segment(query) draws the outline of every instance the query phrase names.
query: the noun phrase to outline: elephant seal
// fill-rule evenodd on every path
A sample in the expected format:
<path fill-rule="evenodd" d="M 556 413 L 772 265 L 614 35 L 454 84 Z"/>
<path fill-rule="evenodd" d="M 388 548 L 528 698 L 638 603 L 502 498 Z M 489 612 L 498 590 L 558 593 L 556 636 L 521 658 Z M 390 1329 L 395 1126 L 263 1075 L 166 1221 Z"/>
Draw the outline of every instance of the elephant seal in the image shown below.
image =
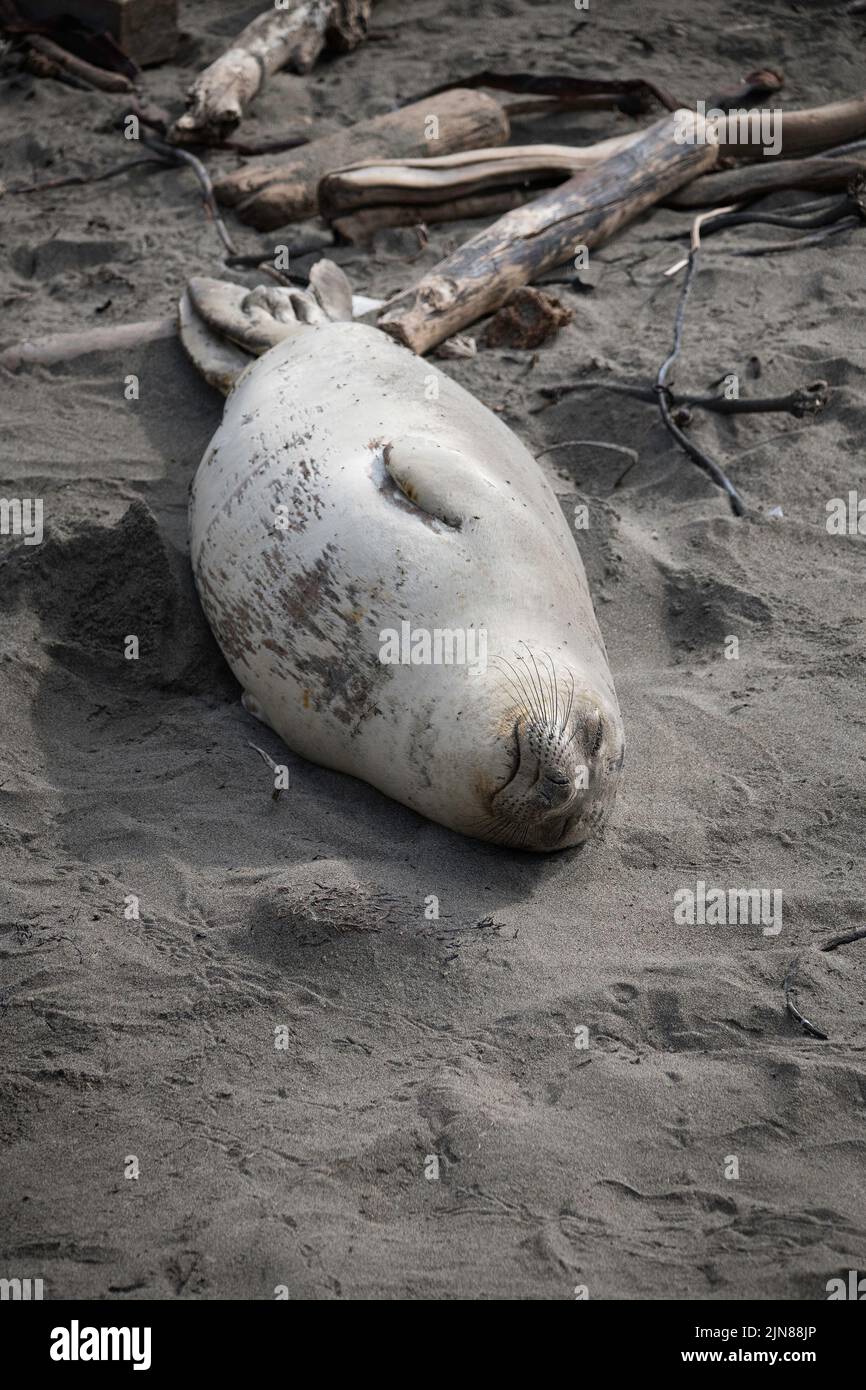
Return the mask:
<path fill-rule="evenodd" d="M 617 698 L 579 554 L 556 497 L 529 451 L 500 420 L 458 384 L 372 326 L 351 321 L 351 292 L 337 267 L 319 261 L 309 291 L 269 288 L 250 292 L 218 281 L 192 280 L 181 306 L 182 340 L 206 376 L 228 392 L 223 419 L 196 472 L 190 499 L 191 558 L 201 603 L 222 651 L 245 692 L 245 705 L 304 758 L 362 779 L 411 809 L 455 831 L 522 850 L 551 851 L 580 844 L 601 825 L 613 801 L 624 755 L 624 736 Z"/>

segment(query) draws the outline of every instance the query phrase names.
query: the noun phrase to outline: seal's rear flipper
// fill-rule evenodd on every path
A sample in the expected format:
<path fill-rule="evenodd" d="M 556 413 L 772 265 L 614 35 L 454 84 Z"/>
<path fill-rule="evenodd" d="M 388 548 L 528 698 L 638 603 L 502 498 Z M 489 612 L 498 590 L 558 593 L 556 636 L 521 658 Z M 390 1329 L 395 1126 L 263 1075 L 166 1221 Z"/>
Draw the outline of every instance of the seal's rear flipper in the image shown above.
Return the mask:
<path fill-rule="evenodd" d="M 233 283 L 206 277 L 192 277 L 178 307 L 181 340 L 194 364 L 210 384 L 227 394 L 251 357 L 260 356 L 304 326 L 352 320 L 354 303 L 350 283 L 341 268 L 324 258 L 311 267 L 309 289 L 277 285 L 261 285 L 252 290 Z M 372 301 L 365 301 L 358 311 L 365 310 Z"/>
<path fill-rule="evenodd" d="M 213 331 L 194 308 L 189 293 L 185 290 L 178 304 L 178 317 L 179 333 L 182 345 L 193 364 L 207 382 L 225 395 L 229 393 L 240 375 L 250 363 L 251 358 L 236 346 Z"/>
<path fill-rule="evenodd" d="M 312 266 L 309 276 L 311 290 L 328 319 L 332 321 L 351 321 L 353 317 L 353 299 L 351 285 L 344 271 L 332 261 L 322 258 Z"/>
<path fill-rule="evenodd" d="M 259 286 L 252 291 L 230 282 L 197 276 L 188 282 L 188 293 L 193 306 L 199 316 L 211 330 L 253 356 L 259 356 L 298 330 L 299 324 L 328 322 L 326 314 L 314 297 L 306 291 L 282 286 Z"/>

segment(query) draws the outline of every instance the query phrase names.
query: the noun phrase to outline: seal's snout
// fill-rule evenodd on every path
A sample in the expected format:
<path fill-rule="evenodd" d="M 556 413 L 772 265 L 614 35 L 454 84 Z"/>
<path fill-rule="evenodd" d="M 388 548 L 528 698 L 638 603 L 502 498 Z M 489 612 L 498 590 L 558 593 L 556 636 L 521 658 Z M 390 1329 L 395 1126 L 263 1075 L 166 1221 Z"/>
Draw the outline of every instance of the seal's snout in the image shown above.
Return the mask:
<path fill-rule="evenodd" d="M 588 690 L 577 692 L 568 677 L 568 691 L 557 692 L 553 671 L 543 702 L 533 690 L 534 699 L 513 706 L 510 723 L 511 771 L 489 802 L 493 818 L 490 837 L 515 847 L 549 851 L 581 843 L 601 825 L 614 798 L 623 758 L 623 737 L 619 711 Z"/>

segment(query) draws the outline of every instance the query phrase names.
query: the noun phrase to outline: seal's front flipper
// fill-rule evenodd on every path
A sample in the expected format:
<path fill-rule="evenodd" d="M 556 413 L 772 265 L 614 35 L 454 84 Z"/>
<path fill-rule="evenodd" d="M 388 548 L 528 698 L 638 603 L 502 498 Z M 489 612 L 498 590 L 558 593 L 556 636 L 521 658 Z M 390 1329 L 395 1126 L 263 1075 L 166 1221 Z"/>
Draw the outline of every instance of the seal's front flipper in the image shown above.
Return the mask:
<path fill-rule="evenodd" d="M 455 529 L 481 517 L 489 508 L 498 489 L 496 484 L 471 457 L 441 445 L 431 436 L 404 435 L 385 446 L 383 453 L 385 467 L 393 481 L 407 499 L 420 509 Z"/>
<path fill-rule="evenodd" d="M 241 703 L 244 710 L 257 720 L 269 727 L 271 727 L 259 704 L 248 692 L 244 691 L 241 697 Z"/>

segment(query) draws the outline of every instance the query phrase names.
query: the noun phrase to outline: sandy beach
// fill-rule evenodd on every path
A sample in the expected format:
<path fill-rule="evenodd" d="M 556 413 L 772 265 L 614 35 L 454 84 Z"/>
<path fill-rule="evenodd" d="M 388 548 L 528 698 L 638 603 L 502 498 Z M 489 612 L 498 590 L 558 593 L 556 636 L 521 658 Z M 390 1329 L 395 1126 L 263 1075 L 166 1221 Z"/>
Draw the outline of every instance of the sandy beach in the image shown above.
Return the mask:
<path fill-rule="evenodd" d="M 585 503 L 591 522 L 578 538 L 623 712 L 629 748 L 618 802 L 601 840 L 554 856 L 522 854 L 451 834 L 358 781 L 299 759 L 250 716 L 199 607 L 189 563 L 186 511 L 190 481 L 221 416 L 222 398 L 198 377 L 176 339 L 0 374 L 3 496 L 44 499 L 43 543 L 0 536 L 2 1075 L 0 1099 L 0 1276 L 42 1277 L 48 1298 L 272 1299 L 282 1286 L 292 1299 L 575 1299 L 826 1299 L 826 1281 L 866 1265 L 865 940 L 824 953 L 823 942 L 864 926 L 864 535 L 828 532 L 827 502 L 866 490 L 866 306 L 862 229 L 784 255 L 740 256 L 742 249 L 791 234 L 759 225 L 709 240 L 689 301 L 678 387 L 704 393 L 732 372 L 750 393 L 780 394 L 823 377 L 832 397 L 818 417 L 702 415 L 690 428 L 733 477 L 750 506 L 744 518 L 671 441 L 653 405 L 595 390 L 548 402 L 541 393 L 595 371 L 651 382 L 670 348 L 679 282 L 663 273 L 681 255 L 690 215 L 658 207 L 592 254 L 592 288 L 555 287 L 573 319 L 538 351 L 494 349 L 437 364 L 501 416 L 538 458 L 568 514 Z M 786 110 L 861 93 L 866 20 L 835 4 L 594 3 L 380 1 L 369 41 L 301 76 L 275 75 L 242 126 L 249 140 L 297 125 L 321 135 L 481 68 L 653 78 L 693 101 L 763 66 L 783 69 Z M 105 182 L 0 199 L 0 349 L 27 337 L 170 316 L 189 276 L 225 274 L 222 249 L 189 170 L 152 165 Z M 130 153 L 116 127 L 124 99 L 8 70 L 0 76 L 0 176 L 6 184 L 104 168 Z M 358 293 L 384 299 L 408 286 L 480 224 L 431 224 L 426 246 L 407 228 L 334 253 Z M 262 5 L 182 2 L 179 58 L 145 73 L 148 95 L 177 114 L 190 79 Z M 781 893 L 779 927 L 675 921 L 676 894 L 700 885 Z M 511 141 L 589 142 L 636 128 L 616 111 L 576 112 L 514 120 Z M 250 738 L 290 769 L 291 789 L 278 799 Z M 242 252 L 269 240 L 226 214 Z M 222 151 L 207 158 L 213 176 L 241 163 Z M 811 1036 L 785 1006 L 788 997 L 824 1037 Z M 122 659 L 127 634 L 140 637 L 140 660 Z"/>

